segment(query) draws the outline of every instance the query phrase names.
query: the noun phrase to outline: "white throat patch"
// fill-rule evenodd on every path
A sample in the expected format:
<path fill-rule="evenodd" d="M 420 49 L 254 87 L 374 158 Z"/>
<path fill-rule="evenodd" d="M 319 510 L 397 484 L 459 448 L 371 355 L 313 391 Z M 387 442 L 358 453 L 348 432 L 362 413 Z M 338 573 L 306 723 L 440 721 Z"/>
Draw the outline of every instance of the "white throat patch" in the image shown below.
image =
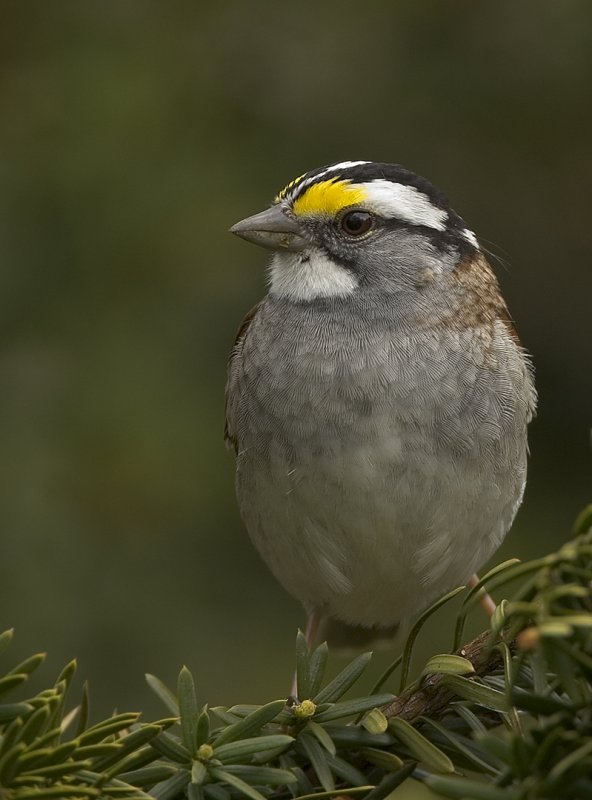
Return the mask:
<path fill-rule="evenodd" d="M 332 261 L 321 251 L 311 250 L 305 258 L 301 253 L 279 252 L 274 254 L 270 266 L 270 293 L 274 295 L 294 301 L 310 301 L 316 298 L 344 297 L 353 293 L 358 285 L 354 276 L 349 271 Z"/>

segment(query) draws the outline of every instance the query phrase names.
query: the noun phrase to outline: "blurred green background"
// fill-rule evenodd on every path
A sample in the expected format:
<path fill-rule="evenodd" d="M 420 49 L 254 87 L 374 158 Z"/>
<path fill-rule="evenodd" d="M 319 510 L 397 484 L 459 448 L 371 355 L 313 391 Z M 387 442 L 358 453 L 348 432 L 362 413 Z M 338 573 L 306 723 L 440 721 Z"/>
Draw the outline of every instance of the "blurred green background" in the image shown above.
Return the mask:
<path fill-rule="evenodd" d="M 0 523 L 0 626 L 18 628 L 14 656 L 48 648 L 51 677 L 71 656 L 79 656 L 81 674 L 90 679 L 94 715 L 135 707 L 162 714 L 141 677 L 150 670 L 172 684 L 182 662 L 195 670 L 201 698 L 213 703 L 260 702 L 287 693 L 295 632 L 304 615 L 264 569 L 241 527 L 233 495 L 233 459 L 222 444 L 225 360 L 240 319 L 265 290 L 265 254 L 226 233 L 232 223 L 263 208 L 285 182 L 308 169 L 339 159 L 398 161 L 433 180 L 501 261 L 494 262 L 513 315 L 536 364 L 541 412 L 532 427 L 530 481 L 522 512 L 497 559 L 541 555 L 567 537 L 573 517 L 590 496 L 590 336 L 592 177 L 592 7 L 586 0 L 473 2 L 210 3 L 143 0 L 27 2 L 3 2 L 0 32 Z M 445 613 L 422 640 L 420 655 L 450 646 Z"/>

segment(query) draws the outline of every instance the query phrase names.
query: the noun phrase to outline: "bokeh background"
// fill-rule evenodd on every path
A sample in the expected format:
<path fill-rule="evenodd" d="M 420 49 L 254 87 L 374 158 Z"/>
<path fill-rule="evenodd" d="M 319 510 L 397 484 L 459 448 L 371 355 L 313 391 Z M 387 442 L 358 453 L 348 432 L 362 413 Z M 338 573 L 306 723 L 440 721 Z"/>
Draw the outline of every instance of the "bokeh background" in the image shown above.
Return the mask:
<path fill-rule="evenodd" d="M 49 650 L 48 680 L 73 655 L 90 681 L 94 715 L 135 708 L 162 714 L 142 679 L 147 670 L 172 683 L 183 662 L 195 670 L 201 698 L 211 703 L 258 702 L 286 694 L 292 667 L 293 639 L 303 613 L 267 573 L 242 530 L 233 495 L 233 459 L 221 444 L 226 357 L 241 317 L 265 290 L 265 254 L 226 233 L 231 223 L 264 207 L 287 180 L 322 163 L 357 158 L 399 162 L 434 180 L 495 255 L 497 273 L 536 368 L 541 410 L 531 430 L 530 480 L 522 512 L 497 559 L 541 555 L 567 538 L 575 513 L 590 499 L 591 335 L 592 102 L 592 6 L 585 0 L 502 0 L 498 2 L 328 2 L 315 4 L 133 0 L 4 1 L 0 37 L 0 624 L 18 629 L 13 656 Z M 450 646 L 446 612 L 421 640 L 419 656 Z M 375 674 L 390 656 L 378 656 Z"/>

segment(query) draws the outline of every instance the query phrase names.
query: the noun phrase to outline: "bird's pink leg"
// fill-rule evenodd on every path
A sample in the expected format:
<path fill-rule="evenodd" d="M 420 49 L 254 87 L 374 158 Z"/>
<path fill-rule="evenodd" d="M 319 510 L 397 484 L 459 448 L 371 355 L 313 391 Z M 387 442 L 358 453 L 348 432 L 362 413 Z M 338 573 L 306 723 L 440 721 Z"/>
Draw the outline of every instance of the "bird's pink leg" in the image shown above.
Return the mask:
<path fill-rule="evenodd" d="M 316 643 L 317 638 L 321 629 L 323 618 L 320 612 L 316 609 L 313 609 L 307 612 L 307 622 L 304 634 L 309 654 L 312 653 Z M 306 698 L 298 698 L 297 685 L 297 675 L 295 672 L 294 676 L 290 696 L 300 699 L 308 699 Z"/>
<path fill-rule="evenodd" d="M 492 616 L 496 609 L 496 604 L 486 590 L 482 587 L 479 593 L 480 595 L 480 603 L 485 612 L 488 617 Z M 480 579 L 477 574 L 474 574 L 467 583 L 468 588 L 476 586 Z"/>
<path fill-rule="evenodd" d="M 316 609 L 309 611 L 307 617 L 307 623 L 305 631 L 305 638 L 309 653 L 312 653 L 316 643 L 321 627 L 323 620 L 322 614 Z"/>

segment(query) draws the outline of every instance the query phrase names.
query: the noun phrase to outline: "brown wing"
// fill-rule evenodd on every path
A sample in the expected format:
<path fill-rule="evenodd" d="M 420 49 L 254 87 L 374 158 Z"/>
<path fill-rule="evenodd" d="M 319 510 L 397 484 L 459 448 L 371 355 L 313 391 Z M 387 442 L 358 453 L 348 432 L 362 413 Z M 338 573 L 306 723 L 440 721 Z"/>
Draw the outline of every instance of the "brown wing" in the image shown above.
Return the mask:
<path fill-rule="evenodd" d="M 225 395 L 225 417 L 224 438 L 226 446 L 234 449 L 235 453 L 237 452 L 237 441 L 229 419 L 229 397 L 232 391 L 231 383 L 233 366 L 236 359 L 241 355 L 243 343 L 248 332 L 251 323 L 257 314 L 261 303 L 257 303 L 245 316 L 238 330 L 233 347 L 230 353 L 228 361 L 228 378 Z"/>

